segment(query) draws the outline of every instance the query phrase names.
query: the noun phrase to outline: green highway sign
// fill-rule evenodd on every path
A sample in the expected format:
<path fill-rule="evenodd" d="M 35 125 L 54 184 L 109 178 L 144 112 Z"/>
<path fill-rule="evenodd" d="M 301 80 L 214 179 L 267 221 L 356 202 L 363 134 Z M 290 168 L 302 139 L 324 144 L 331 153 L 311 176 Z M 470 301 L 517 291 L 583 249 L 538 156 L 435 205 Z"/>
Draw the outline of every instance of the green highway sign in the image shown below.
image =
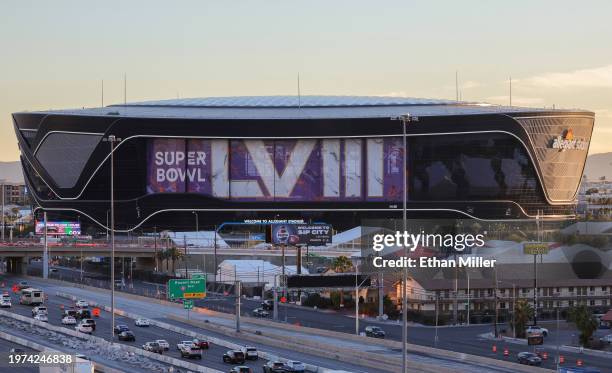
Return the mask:
<path fill-rule="evenodd" d="M 206 295 L 206 277 L 204 276 L 203 278 L 189 279 L 174 279 L 168 281 L 168 299 L 189 299 L 204 298 Z"/>
<path fill-rule="evenodd" d="M 194 305 L 194 301 L 190 299 L 185 299 L 183 303 L 184 309 L 191 310 L 189 309 L 193 309 Z"/>

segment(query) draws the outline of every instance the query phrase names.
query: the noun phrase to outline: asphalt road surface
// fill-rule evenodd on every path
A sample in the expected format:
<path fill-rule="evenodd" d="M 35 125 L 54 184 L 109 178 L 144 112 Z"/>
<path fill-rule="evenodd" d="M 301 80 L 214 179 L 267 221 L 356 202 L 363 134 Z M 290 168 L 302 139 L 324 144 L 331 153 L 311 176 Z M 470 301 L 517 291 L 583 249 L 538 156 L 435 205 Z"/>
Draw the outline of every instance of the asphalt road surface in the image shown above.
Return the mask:
<path fill-rule="evenodd" d="M 128 326 L 134 333 L 136 338 L 135 342 L 119 341 L 116 337 L 112 340 L 118 343 L 130 345 L 136 347 L 141 347 L 144 343 L 158 339 L 165 339 L 170 345 L 170 350 L 165 352 L 164 355 L 182 359 L 176 345 L 183 340 L 190 340 L 193 338 L 153 326 L 147 327 L 138 327 L 134 325 L 134 320 L 119 316 L 115 316 L 115 325 L 124 324 Z M 190 362 L 223 371 L 231 369 L 231 364 L 223 363 L 222 356 L 228 349 L 224 347 L 212 344 L 208 350 L 203 350 L 202 359 L 189 359 Z M 48 299 L 46 303 L 48 310 L 48 322 L 53 325 L 66 327 L 74 330 L 74 326 L 65 326 L 61 324 L 61 320 L 62 310 L 60 306 L 72 306 L 72 302 L 48 293 Z M 99 318 L 94 318 L 96 322 L 96 329 L 93 335 L 109 340 L 111 339 L 111 322 L 110 313 L 102 311 Z M 31 317 L 32 307 L 18 304 L 18 295 L 12 295 L 13 305 L 10 309 L 4 309 L 24 316 Z M 256 370 L 260 370 L 262 365 L 267 361 L 260 359 L 257 361 L 248 361 L 244 364 Z"/>
<path fill-rule="evenodd" d="M 479 338 L 480 334 L 491 332 L 494 328 L 490 325 L 474 325 L 467 327 L 440 327 L 437 331 L 438 339 L 436 344 L 435 338 L 436 330 L 432 327 L 408 326 L 408 343 L 427 346 L 459 352 L 511 361 L 516 361 L 516 355 L 520 352 L 534 350 L 524 345 L 500 342 L 495 343 L 498 352 L 492 352 L 493 341 Z M 279 320 L 303 326 L 354 334 L 355 330 L 355 319 L 335 312 L 325 312 L 303 307 L 281 306 L 278 311 Z M 603 372 L 612 372 L 612 356 L 608 357 L 593 356 L 584 354 L 561 352 L 565 359 L 565 366 L 574 366 L 579 358 L 586 366 L 599 368 Z M 235 301 L 233 297 L 216 294 L 211 294 L 206 298 L 195 302 L 196 306 L 231 314 L 235 314 Z M 544 350 L 548 352 L 549 359 L 543 363 L 543 367 L 555 370 L 556 344 L 556 332 L 554 324 L 546 325 L 550 333 L 545 340 Z M 386 333 L 386 339 L 401 340 L 401 325 L 391 323 L 382 323 L 360 320 L 360 331 L 364 330 L 366 326 L 373 325 L 380 326 Z M 61 275 L 63 279 L 67 280 L 71 279 L 76 280 L 81 275 L 77 269 L 58 267 L 55 276 Z M 251 315 L 252 310 L 260 306 L 260 301 L 242 299 L 241 315 Z M 133 285 L 137 290 L 146 291 L 152 294 L 159 285 L 139 281 L 135 281 Z M 566 340 L 574 333 L 564 330 L 560 332 L 560 344 L 570 342 Z M 509 352 L 508 356 L 504 356 L 503 352 L 506 347 Z"/>

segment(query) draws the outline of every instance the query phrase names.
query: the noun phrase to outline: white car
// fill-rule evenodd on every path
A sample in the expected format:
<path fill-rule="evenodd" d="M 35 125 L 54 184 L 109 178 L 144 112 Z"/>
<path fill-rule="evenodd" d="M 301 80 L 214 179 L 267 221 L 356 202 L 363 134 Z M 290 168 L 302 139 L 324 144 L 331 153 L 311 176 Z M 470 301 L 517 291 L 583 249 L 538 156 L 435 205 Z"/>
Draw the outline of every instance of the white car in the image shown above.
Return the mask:
<path fill-rule="evenodd" d="M 541 335 L 545 337 L 546 337 L 549 333 L 548 329 L 540 327 L 541 326 L 535 326 L 531 325 L 533 326 L 528 326 L 525 332 L 527 337 L 532 336 L 537 336 Z"/>
<path fill-rule="evenodd" d="M 63 325 L 76 325 L 76 320 L 74 317 L 70 316 L 66 316 L 64 317 L 63 317 L 61 322 L 62 322 Z"/>
<path fill-rule="evenodd" d="M 43 306 L 37 306 L 32 309 L 32 314 L 33 316 L 38 314 L 42 314 L 46 315 L 48 314 L 47 307 Z"/>
<path fill-rule="evenodd" d="M 8 299 L 4 298 L 0 300 L 0 307 L 3 308 L 8 308 L 12 307 L 12 304 L 11 299 Z"/>
<path fill-rule="evenodd" d="M 608 334 L 600 338 L 600 342 L 605 343 L 612 344 L 612 334 Z"/>
<path fill-rule="evenodd" d="M 177 343 L 177 350 L 181 350 L 181 348 L 185 347 L 189 347 L 193 345 L 193 341 L 191 340 L 184 340 Z"/>
<path fill-rule="evenodd" d="M 245 356 L 245 359 L 250 360 L 258 360 L 258 352 L 256 348 L 251 346 L 246 346 L 241 349 Z"/>
<path fill-rule="evenodd" d="M 165 351 L 169 350 L 169 344 L 166 340 L 160 339 L 159 340 L 155 340 Z"/>
<path fill-rule="evenodd" d="M 150 326 L 150 321 L 147 319 L 143 318 L 139 318 L 135 320 L 135 325 L 141 327 L 146 327 Z"/>
<path fill-rule="evenodd" d="M 83 300 L 79 300 L 74 304 L 79 308 L 88 308 L 89 304 L 87 301 Z"/>
<path fill-rule="evenodd" d="M 40 313 L 35 315 L 34 318 L 35 319 L 39 321 L 46 322 L 48 322 L 48 318 L 46 314 Z"/>
<path fill-rule="evenodd" d="M 305 370 L 305 364 L 299 361 L 288 361 L 285 363 L 287 367 L 291 368 L 291 371 L 294 372 L 304 372 Z"/>
<path fill-rule="evenodd" d="M 92 325 L 88 324 L 81 323 L 76 326 L 75 325 L 75 330 L 79 332 L 88 334 L 92 334 L 93 330 L 93 329 Z"/>

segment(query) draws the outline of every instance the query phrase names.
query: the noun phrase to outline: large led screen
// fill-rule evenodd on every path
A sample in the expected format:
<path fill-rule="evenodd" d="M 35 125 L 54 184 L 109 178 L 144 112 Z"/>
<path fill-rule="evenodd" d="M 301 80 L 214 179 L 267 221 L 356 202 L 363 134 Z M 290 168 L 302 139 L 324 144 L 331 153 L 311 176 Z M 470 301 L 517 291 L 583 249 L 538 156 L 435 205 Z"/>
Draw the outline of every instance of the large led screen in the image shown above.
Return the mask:
<path fill-rule="evenodd" d="M 158 138 L 149 140 L 148 148 L 147 193 L 198 193 L 217 198 L 246 201 L 400 201 L 402 196 L 403 155 L 401 138 L 342 139 L 258 140 L 221 140 Z"/>

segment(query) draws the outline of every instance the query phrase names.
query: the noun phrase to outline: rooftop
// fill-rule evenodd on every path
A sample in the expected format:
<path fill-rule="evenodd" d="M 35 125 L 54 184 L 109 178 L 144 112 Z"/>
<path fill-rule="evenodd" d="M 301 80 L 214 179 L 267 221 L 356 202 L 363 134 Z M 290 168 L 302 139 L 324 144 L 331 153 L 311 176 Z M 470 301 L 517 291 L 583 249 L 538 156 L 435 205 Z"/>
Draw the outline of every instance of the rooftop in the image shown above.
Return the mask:
<path fill-rule="evenodd" d="M 550 111 L 553 109 L 500 106 L 483 103 L 447 100 L 398 97 L 373 96 L 243 96 L 239 97 L 224 97 L 190 98 L 149 101 L 110 105 L 106 107 L 43 111 L 38 113 L 65 115 L 105 116 L 151 118 L 223 119 L 316 119 L 339 118 L 380 118 L 397 116 L 409 113 L 414 116 L 445 116 L 456 115 L 529 113 Z M 594 115 L 590 112 L 578 110 L 558 110 L 554 112 L 581 112 L 588 115 Z"/>

